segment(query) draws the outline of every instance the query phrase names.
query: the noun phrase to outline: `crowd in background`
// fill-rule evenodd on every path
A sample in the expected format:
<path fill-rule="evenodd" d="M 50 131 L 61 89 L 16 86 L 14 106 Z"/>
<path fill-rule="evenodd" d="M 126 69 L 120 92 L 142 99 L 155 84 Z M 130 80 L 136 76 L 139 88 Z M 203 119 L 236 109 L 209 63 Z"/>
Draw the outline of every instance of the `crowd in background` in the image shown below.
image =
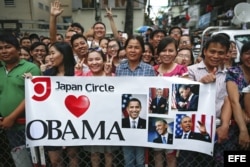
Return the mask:
<path fill-rule="evenodd" d="M 174 150 L 152 149 L 154 162 L 153 166 L 160 167 L 167 165 L 169 167 L 182 166 L 200 166 L 191 163 L 190 159 L 185 159 L 185 163 L 180 157 L 190 154 L 194 158 L 199 154 L 207 163 L 199 165 L 208 167 L 207 161 L 213 166 L 223 166 L 223 151 L 228 150 L 250 150 L 250 86 L 250 43 L 244 44 L 240 51 L 240 62 L 235 62 L 237 54 L 236 44 L 223 34 L 212 36 L 206 42 L 199 57 L 193 57 L 193 38 L 187 34 L 182 34 L 181 27 L 173 27 L 167 32 L 161 29 L 154 29 L 149 28 L 143 36 L 135 35 L 126 37 L 124 32 L 117 30 L 112 14 L 111 9 L 106 9 L 107 14 L 113 34 L 112 38 L 106 38 L 106 25 L 101 22 L 96 22 L 89 31 L 85 31 L 84 26 L 78 23 L 72 23 L 64 34 L 58 34 L 56 28 L 57 17 L 64 11 L 57 0 L 51 4 L 50 19 L 50 36 L 46 37 L 32 34 L 19 38 L 9 34 L 0 34 L 0 41 L 0 111 L 1 117 L 0 128 L 7 133 L 1 133 L 8 143 L 8 147 L 12 149 L 18 146 L 25 145 L 25 139 L 24 124 L 17 123 L 20 118 L 24 118 L 25 111 L 24 94 L 24 77 L 43 75 L 50 76 L 115 76 L 163 76 L 170 77 L 175 76 L 193 80 L 206 84 L 216 83 L 216 96 L 215 100 L 216 106 L 215 110 L 216 118 L 220 123 L 216 125 L 217 141 L 214 146 L 214 157 L 200 153 L 181 150 Z M 68 166 L 74 167 L 79 166 L 79 147 L 51 147 L 44 147 L 48 154 L 50 163 L 52 167 L 64 166 L 64 156 L 68 156 Z M 104 154 L 105 167 L 113 167 L 114 152 L 121 147 L 101 146 L 88 146 L 83 149 L 90 153 L 90 159 L 93 167 L 101 166 L 101 154 Z M 124 167 L 143 167 L 145 160 L 145 147 L 121 146 L 124 157 Z M 13 158 L 15 164 L 17 159 Z"/>

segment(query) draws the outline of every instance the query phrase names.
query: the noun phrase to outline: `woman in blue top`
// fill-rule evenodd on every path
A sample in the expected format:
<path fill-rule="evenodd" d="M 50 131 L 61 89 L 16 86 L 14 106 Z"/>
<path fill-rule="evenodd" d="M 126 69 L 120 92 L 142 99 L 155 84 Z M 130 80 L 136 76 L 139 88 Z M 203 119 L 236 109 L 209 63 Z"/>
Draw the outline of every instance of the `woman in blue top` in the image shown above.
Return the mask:
<path fill-rule="evenodd" d="M 241 50 L 240 59 L 240 63 L 238 66 L 234 66 L 228 69 L 227 75 L 226 78 L 227 90 L 228 94 L 231 104 L 235 121 L 236 121 L 240 131 L 239 136 L 239 144 L 245 149 L 250 149 L 250 139 L 249 135 L 250 127 L 250 102 L 249 104 L 250 98 L 250 46 L 250 42 L 244 44 Z"/>
<path fill-rule="evenodd" d="M 154 70 L 152 66 L 143 62 L 141 59 L 142 55 L 145 51 L 143 38 L 140 36 L 132 36 L 127 39 L 125 46 L 127 60 L 122 61 L 117 67 L 116 70 L 116 76 L 155 76 L 155 74 Z M 124 167 L 133 167 L 135 166 L 140 167 L 144 167 L 144 147 L 124 146 L 122 148 L 123 150 L 125 163 Z"/>

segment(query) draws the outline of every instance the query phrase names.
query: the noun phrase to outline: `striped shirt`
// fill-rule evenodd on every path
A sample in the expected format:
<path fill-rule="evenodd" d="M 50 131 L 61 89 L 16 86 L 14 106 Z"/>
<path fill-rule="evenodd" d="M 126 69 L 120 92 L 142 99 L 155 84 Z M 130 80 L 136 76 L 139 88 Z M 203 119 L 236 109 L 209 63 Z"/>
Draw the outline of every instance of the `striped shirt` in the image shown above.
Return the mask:
<path fill-rule="evenodd" d="M 219 68 L 216 73 L 216 90 L 215 105 L 216 117 L 219 118 L 220 118 L 222 105 L 223 105 L 225 97 L 227 96 L 226 84 L 225 79 L 227 70 L 225 68 L 223 69 Z M 209 74 L 208 70 L 207 70 L 206 66 L 202 60 L 200 63 L 189 66 L 188 65 L 188 70 L 189 78 L 195 81 L 200 81 L 205 75 Z"/>
<path fill-rule="evenodd" d="M 141 61 L 138 65 L 135 70 L 132 71 L 129 67 L 129 65 L 128 60 L 124 60 L 126 61 L 122 61 L 118 67 L 117 66 L 115 75 L 118 76 L 155 76 L 155 74 L 154 70 L 152 66 Z"/>

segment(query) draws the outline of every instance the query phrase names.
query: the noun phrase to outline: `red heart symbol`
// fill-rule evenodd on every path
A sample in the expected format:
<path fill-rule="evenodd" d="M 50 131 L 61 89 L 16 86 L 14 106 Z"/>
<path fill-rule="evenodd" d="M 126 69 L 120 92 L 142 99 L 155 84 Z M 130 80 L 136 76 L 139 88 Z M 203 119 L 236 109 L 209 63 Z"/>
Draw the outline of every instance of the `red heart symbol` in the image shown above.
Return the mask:
<path fill-rule="evenodd" d="M 79 117 L 85 113 L 88 109 L 90 105 L 90 101 L 89 101 L 88 97 L 83 95 L 78 97 L 78 98 L 72 95 L 70 95 L 66 97 L 65 101 L 65 105 L 70 112 L 77 117 Z"/>

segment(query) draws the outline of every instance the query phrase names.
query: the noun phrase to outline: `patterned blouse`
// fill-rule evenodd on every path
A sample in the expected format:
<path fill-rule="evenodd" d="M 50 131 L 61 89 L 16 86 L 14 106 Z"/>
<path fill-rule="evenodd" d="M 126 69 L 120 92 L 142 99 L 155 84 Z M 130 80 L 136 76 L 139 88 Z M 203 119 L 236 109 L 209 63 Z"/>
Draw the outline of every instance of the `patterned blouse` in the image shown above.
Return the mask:
<path fill-rule="evenodd" d="M 232 66 L 234 67 L 230 67 L 228 70 L 226 77 L 226 82 L 228 81 L 232 81 L 236 83 L 238 86 L 238 90 L 240 94 L 242 90 L 245 87 L 247 87 L 248 83 L 244 77 L 244 75 L 242 69 L 241 70 L 240 66 Z"/>
<path fill-rule="evenodd" d="M 239 66 L 234 66 L 229 68 L 226 75 L 226 83 L 227 81 L 231 81 L 235 82 L 238 87 L 238 91 L 240 95 L 240 103 L 243 108 L 244 108 L 243 101 L 243 95 L 242 90 L 243 88 L 248 86 L 248 83 L 245 78 L 242 70 L 240 66 L 238 65 Z"/>

